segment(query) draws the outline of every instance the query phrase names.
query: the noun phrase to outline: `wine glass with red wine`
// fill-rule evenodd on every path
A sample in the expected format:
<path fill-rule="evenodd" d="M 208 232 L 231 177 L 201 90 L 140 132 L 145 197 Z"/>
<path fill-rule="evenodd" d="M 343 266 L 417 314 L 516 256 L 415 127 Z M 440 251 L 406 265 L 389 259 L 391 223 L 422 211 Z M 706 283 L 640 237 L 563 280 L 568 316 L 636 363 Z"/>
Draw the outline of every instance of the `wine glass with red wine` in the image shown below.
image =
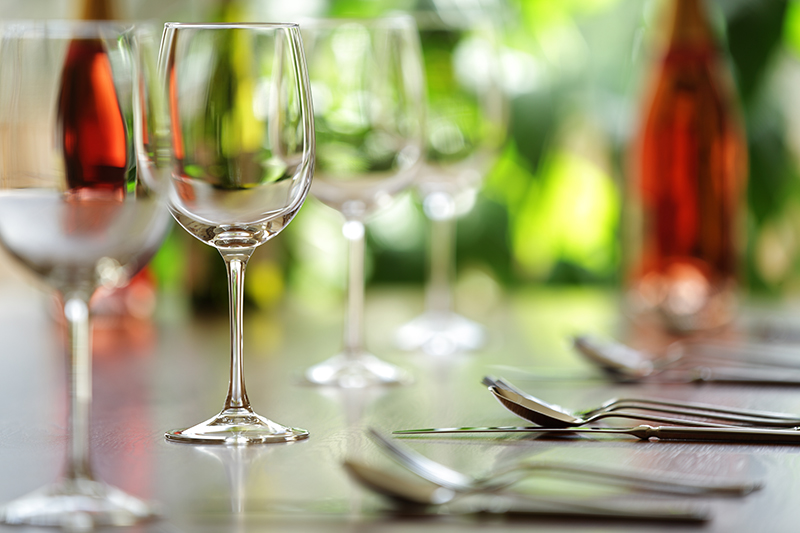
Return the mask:
<path fill-rule="evenodd" d="M 158 179 L 143 154 L 154 149 L 154 121 L 144 119 L 150 112 L 148 76 L 147 32 L 127 25 L 108 22 L 30 22 L 5 24 L 0 31 L 0 244 L 9 255 L 60 294 L 68 330 L 68 350 L 70 362 L 68 448 L 65 468 L 59 481 L 0 507 L 0 520 L 8 524 L 35 524 L 87 529 L 93 526 L 127 525 L 153 516 L 150 505 L 96 479 L 90 462 L 91 352 L 90 298 L 98 287 L 119 288 L 147 263 L 161 243 L 171 220 L 160 198 Z"/>

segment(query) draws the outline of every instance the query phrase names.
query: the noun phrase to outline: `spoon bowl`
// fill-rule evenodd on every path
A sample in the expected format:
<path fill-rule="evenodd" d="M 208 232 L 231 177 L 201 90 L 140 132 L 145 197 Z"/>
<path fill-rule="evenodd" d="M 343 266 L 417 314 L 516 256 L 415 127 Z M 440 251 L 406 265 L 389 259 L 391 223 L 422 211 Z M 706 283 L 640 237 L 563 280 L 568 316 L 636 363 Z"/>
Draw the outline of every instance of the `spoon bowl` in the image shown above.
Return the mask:
<path fill-rule="evenodd" d="M 403 505 L 423 506 L 440 505 L 453 500 L 456 494 L 453 490 L 421 480 L 415 481 L 382 469 L 378 469 L 353 459 L 346 459 L 343 463 L 344 468 L 353 479 L 365 487 L 388 498 L 398 504 Z"/>
<path fill-rule="evenodd" d="M 602 370 L 616 378 L 631 379 L 636 380 L 652 375 L 655 371 L 677 360 L 677 356 L 665 361 L 657 363 L 645 352 L 640 351 L 621 343 L 605 341 L 586 335 L 580 335 L 572 338 L 574 348 L 582 355 L 598 366 Z"/>

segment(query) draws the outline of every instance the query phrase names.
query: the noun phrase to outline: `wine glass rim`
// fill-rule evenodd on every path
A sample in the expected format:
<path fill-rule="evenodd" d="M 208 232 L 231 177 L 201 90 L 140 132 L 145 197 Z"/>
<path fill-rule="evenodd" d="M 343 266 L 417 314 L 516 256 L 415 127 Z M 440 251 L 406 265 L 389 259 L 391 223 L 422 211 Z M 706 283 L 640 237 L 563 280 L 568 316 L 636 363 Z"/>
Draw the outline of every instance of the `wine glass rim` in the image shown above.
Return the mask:
<path fill-rule="evenodd" d="M 397 28 L 414 27 L 415 23 L 414 18 L 408 14 L 397 13 L 376 17 L 369 18 L 347 17 L 341 17 L 319 18 L 309 17 L 298 20 L 301 30 L 306 27 L 333 28 L 349 24 L 359 24 L 367 26 Z"/>
<path fill-rule="evenodd" d="M 55 38 L 66 37 L 70 38 L 91 37 L 98 37 L 97 29 L 113 30 L 117 32 L 124 32 L 131 31 L 135 28 L 143 28 L 149 23 L 112 20 L 81 20 L 59 19 L 38 20 L 31 19 L 27 20 L 8 20 L 0 22 L 0 27 L 5 32 L 19 36 L 15 34 L 32 35 L 44 34 Z"/>
<path fill-rule="evenodd" d="M 272 22 L 201 22 L 196 23 L 188 22 L 165 22 L 165 28 L 179 29 L 183 28 L 190 29 L 286 29 L 297 28 L 298 24 L 294 23 Z"/>

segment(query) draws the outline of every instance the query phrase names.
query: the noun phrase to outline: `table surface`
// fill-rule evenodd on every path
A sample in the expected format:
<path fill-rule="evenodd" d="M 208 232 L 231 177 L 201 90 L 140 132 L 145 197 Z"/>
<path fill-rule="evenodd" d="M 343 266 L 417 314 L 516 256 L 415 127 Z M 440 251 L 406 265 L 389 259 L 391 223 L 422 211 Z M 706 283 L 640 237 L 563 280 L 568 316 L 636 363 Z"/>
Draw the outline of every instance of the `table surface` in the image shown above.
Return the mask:
<path fill-rule="evenodd" d="M 479 300 L 482 307 L 463 305 L 466 314 L 488 325 L 491 343 L 479 353 L 440 358 L 399 352 L 391 344 L 395 329 L 422 309 L 422 292 L 415 289 L 377 289 L 368 291 L 367 313 L 368 345 L 374 353 L 413 372 L 417 381 L 412 386 L 346 391 L 302 385 L 302 369 L 333 354 L 340 346 L 342 312 L 337 301 L 312 305 L 290 300 L 277 312 L 248 312 L 245 321 L 245 366 L 249 396 L 256 411 L 279 422 L 308 429 L 312 437 L 300 443 L 238 447 L 188 445 L 165 442 L 164 430 L 195 424 L 220 410 L 227 384 L 229 355 L 227 318 L 156 319 L 151 321 L 98 319 L 95 337 L 92 454 L 97 477 L 158 505 L 163 518 L 128 530 L 154 532 L 266 531 L 279 528 L 306 531 L 410 531 L 422 527 L 450 532 L 474 528 L 502 531 L 534 527 L 539 531 L 652 531 L 676 529 L 665 525 L 547 521 L 509 522 L 459 517 L 402 517 L 392 513 L 387 502 L 353 484 L 340 464 L 348 456 L 399 472 L 399 468 L 364 435 L 368 426 L 387 432 L 399 428 L 464 425 L 518 425 L 521 421 L 501 407 L 479 382 L 484 374 L 504 375 L 540 398 L 576 409 L 590 407 L 614 396 L 639 394 L 763 409 L 800 412 L 800 388 L 716 385 L 620 385 L 587 375 L 588 366 L 570 349 L 566 336 L 581 331 L 613 335 L 621 331 L 617 300 L 613 292 L 581 289 L 525 289 Z M 408 446 L 451 467 L 476 475 L 516 460 L 530 458 L 730 479 L 764 481 L 764 489 L 743 498 L 665 498 L 540 477 L 525 485 L 530 492 L 621 504 L 668 503 L 706 507 L 713 516 L 703 531 L 793 531 L 800 522 L 800 463 L 799 446 L 646 442 L 624 437 L 549 439 L 514 436 L 403 439 Z M 0 337 L 3 349 L 0 377 L 0 501 L 13 499 L 56 479 L 62 465 L 66 439 L 65 365 L 62 334 L 50 296 L 21 282 L 0 284 Z M 752 316 L 785 321 L 796 315 L 785 305 L 749 309 Z M 577 378 L 573 379 L 529 379 L 522 369 Z M 25 531 L 29 528 L 0 527 L 0 531 Z"/>

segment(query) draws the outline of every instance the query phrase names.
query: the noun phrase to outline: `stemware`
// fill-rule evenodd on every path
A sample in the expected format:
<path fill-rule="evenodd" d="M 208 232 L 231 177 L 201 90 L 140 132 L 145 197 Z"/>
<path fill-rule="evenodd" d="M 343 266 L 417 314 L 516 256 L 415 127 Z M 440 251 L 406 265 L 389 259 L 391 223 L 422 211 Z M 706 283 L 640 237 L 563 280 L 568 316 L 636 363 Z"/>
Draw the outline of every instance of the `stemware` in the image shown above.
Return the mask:
<path fill-rule="evenodd" d="M 305 376 L 311 383 L 354 388 L 378 384 L 394 384 L 410 381 L 405 371 L 370 354 L 364 347 L 364 244 L 365 218 L 412 183 L 422 155 L 424 109 L 421 61 L 418 37 L 413 19 L 405 15 L 364 20 L 317 20 L 302 24 L 314 97 L 317 141 L 317 167 L 311 194 L 344 216 L 343 233 L 349 247 L 348 298 L 343 350 L 339 354 L 308 369 Z"/>
<path fill-rule="evenodd" d="M 153 149 L 153 121 L 149 119 L 147 59 L 141 38 L 147 34 L 131 26 L 107 22 L 47 22 L 5 23 L 0 41 L 0 243 L 7 253 L 60 294 L 67 325 L 69 362 L 69 417 L 66 464 L 60 480 L 0 507 L 0 518 L 4 523 L 46 525 L 88 529 L 94 525 L 127 525 L 154 515 L 150 505 L 96 479 L 90 462 L 91 350 L 90 298 L 98 287 L 122 287 L 155 253 L 171 220 L 159 197 L 160 187 L 142 153 Z"/>
<path fill-rule="evenodd" d="M 427 84 L 427 117 L 425 163 L 417 181 L 418 192 L 422 199 L 423 210 L 430 223 L 429 252 L 429 277 L 426 288 L 426 309 L 422 314 L 400 328 L 396 336 L 397 345 L 404 350 L 420 350 L 433 356 L 478 349 L 485 343 L 485 327 L 454 312 L 452 285 L 455 269 L 456 219 L 472 210 L 481 181 L 498 155 L 505 138 L 507 112 L 504 96 L 500 86 L 498 40 L 497 31 L 489 16 L 479 10 L 462 10 L 450 9 L 445 17 L 441 12 L 420 12 L 417 17 L 422 46 Z"/>
<path fill-rule="evenodd" d="M 158 62 L 165 87 L 170 121 L 171 150 L 170 209 L 177 222 L 192 235 L 220 252 L 228 272 L 231 336 L 231 362 L 228 392 L 221 413 L 193 427 L 166 432 L 166 439 L 177 442 L 239 444 L 297 441 L 309 437 L 306 430 L 283 426 L 253 412 L 245 388 L 243 364 L 243 287 L 246 264 L 256 248 L 277 235 L 295 216 L 309 192 L 314 166 L 314 127 L 304 53 L 297 24 L 200 24 L 166 23 Z"/>

